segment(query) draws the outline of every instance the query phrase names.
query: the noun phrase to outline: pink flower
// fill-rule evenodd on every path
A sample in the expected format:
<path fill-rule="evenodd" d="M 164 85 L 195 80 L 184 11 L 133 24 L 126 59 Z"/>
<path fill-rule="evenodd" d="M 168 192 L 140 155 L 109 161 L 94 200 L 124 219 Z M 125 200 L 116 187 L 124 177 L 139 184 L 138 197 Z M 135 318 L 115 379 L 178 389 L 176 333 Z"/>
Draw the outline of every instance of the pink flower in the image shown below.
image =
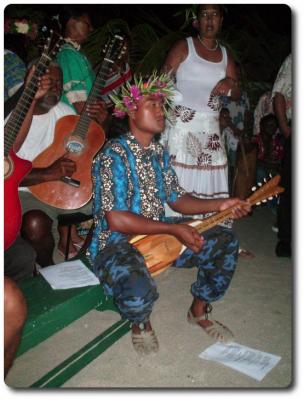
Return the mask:
<path fill-rule="evenodd" d="M 152 94 L 154 97 L 159 97 L 157 98 L 161 97 L 165 97 L 165 93 L 164 95 L 163 93 L 159 91 L 157 92 L 156 92 Z"/>
<path fill-rule="evenodd" d="M 139 89 L 136 85 L 132 85 L 129 90 L 131 95 L 135 101 L 139 101 L 141 97 L 141 94 Z"/>
<path fill-rule="evenodd" d="M 156 81 L 155 85 L 157 86 L 155 87 L 163 88 L 167 86 L 166 83 L 162 82 L 159 80 L 157 81 Z"/>
<path fill-rule="evenodd" d="M 126 114 L 125 112 L 119 109 L 115 108 L 114 107 L 113 114 L 114 116 L 118 118 L 124 118 Z"/>
<path fill-rule="evenodd" d="M 127 108 L 130 108 L 132 104 L 132 99 L 130 97 L 126 96 L 123 97 L 123 102 Z"/>

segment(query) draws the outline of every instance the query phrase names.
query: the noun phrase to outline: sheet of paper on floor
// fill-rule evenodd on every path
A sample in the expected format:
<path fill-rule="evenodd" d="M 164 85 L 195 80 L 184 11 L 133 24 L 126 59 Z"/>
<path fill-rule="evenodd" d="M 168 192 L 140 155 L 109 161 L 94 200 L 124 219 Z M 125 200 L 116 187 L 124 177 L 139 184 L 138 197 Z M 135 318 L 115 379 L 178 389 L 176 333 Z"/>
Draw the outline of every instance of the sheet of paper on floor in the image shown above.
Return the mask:
<path fill-rule="evenodd" d="M 67 289 L 88 286 L 96 285 L 100 284 L 98 279 L 85 265 L 81 260 L 70 261 L 61 263 L 40 269 L 40 273 L 50 285 L 54 289 Z"/>
<path fill-rule="evenodd" d="M 254 349 L 235 343 L 225 344 L 218 342 L 209 347 L 199 354 L 199 357 L 203 359 L 217 362 L 225 365 L 249 376 L 259 381 L 261 381 L 277 364 L 280 361 L 281 357 Z"/>

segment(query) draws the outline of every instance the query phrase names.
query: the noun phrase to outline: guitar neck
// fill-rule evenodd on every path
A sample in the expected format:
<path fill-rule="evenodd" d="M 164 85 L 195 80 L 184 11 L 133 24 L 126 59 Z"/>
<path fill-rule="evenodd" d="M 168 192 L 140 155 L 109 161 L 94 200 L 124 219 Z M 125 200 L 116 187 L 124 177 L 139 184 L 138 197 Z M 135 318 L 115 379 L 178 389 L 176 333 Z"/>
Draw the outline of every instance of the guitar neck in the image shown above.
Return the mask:
<path fill-rule="evenodd" d="M 12 112 L 4 128 L 4 155 L 7 156 L 18 134 L 31 105 L 37 90 L 38 86 L 38 79 L 45 71 L 48 65 L 51 60 L 51 58 L 45 55 L 42 55 L 36 67 L 32 77 L 30 81 L 23 92 L 15 108 Z"/>
<path fill-rule="evenodd" d="M 91 90 L 86 103 L 80 115 L 80 117 L 74 132 L 73 134 L 82 137 L 83 140 L 87 133 L 88 129 L 91 119 L 87 111 L 87 107 L 92 104 L 96 101 L 100 100 L 102 95 L 102 89 L 105 85 L 110 71 L 110 62 L 104 61 L 102 64 L 94 82 L 93 86 Z"/>
<path fill-rule="evenodd" d="M 215 214 L 201 221 L 195 227 L 199 233 L 201 233 L 215 226 L 229 218 L 233 218 L 233 213 L 234 207 L 230 207 L 225 210 Z M 251 206 L 255 205 L 258 199 L 260 199 L 255 195 L 257 194 L 253 194 L 253 195 L 246 199 L 251 205 Z"/>
<path fill-rule="evenodd" d="M 228 208 L 228 209 L 213 215 L 203 220 L 197 225 L 195 227 L 199 233 L 201 233 L 217 225 L 227 219 L 231 217 L 232 217 L 233 213 L 232 208 Z"/>

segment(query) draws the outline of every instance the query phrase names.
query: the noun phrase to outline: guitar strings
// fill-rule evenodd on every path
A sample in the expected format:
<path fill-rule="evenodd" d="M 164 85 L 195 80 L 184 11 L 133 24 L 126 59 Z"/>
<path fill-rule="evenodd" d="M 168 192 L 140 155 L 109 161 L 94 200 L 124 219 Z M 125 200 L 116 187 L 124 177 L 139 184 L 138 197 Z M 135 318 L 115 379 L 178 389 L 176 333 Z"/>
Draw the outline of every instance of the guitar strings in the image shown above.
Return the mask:
<path fill-rule="evenodd" d="M 26 115 L 32 103 L 34 97 L 36 93 L 38 85 L 38 79 L 43 73 L 47 67 L 51 59 L 44 54 L 40 58 L 33 75 L 29 83 L 26 87 L 16 107 L 11 114 L 7 123 L 4 128 L 4 153 L 6 157 L 8 155 L 9 151 L 13 144 L 20 129 Z"/>

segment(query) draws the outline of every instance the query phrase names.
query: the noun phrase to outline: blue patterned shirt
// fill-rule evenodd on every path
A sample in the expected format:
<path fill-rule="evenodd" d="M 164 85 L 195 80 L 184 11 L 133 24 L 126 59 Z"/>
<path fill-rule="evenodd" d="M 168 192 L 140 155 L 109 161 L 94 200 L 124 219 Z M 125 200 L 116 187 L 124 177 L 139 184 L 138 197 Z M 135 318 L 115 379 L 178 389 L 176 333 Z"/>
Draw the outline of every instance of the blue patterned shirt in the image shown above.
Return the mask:
<path fill-rule="evenodd" d="M 108 142 L 94 160 L 92 168 L 93 190 L 93 206 L 94 228 L 92 239 L 89 249 L 88 254 L 93 262 L 100 250 L 104 248 L 109 241 L 125 234 L 109 231 L 104 212 L 113 211 L 129 211 L 154 220 L 165 221 L 165 204 L 169 202 L 175 202 L 178 198 L 186 193 L 179 185 L 177 177 L 170 163 L 169 155 L 159 142 L 153 141 L 148 149 L 143 149 L 130 132 Z"/>
<path fill-rule="evenodd" d="M 26 67 L 24 63 L 18 55 L 8 50 L 5 50 L 4 63 L 4 101 L 8 100 L 19 88 L 23 84 L 26 73 Z"/>

